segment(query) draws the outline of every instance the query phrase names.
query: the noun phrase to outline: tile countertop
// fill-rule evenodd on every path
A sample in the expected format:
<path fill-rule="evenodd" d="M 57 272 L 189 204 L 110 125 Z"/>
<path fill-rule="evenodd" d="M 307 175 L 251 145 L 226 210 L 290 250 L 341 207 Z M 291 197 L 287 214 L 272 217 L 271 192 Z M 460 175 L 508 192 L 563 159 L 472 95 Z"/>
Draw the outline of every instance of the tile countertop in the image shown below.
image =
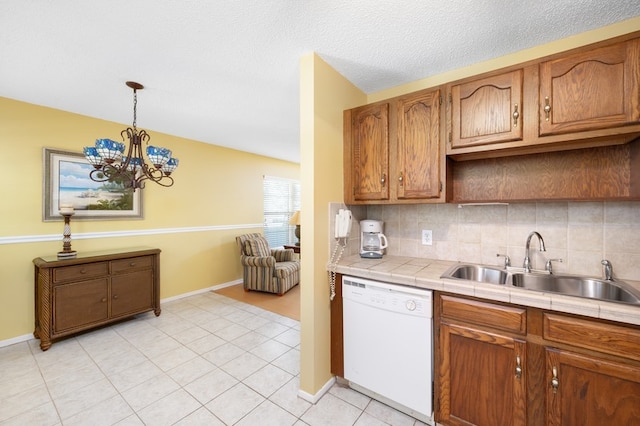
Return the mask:
<path fill-rule="evenodd" d="M 608 302 L 572 296 L 529 290 L 517 287 L 439 278 L 447 269 L 459 262 L 385 255 L 382 259 L 363 259 L 358 254 L 342 258 L 336 269 L 338 273 L 391 283 L 442 291 L 497 301 L 580 315 L 631 324 L 640 325 L 640 307 L 616 302 Z M 624 281 L 640 290 L 640 282 Z"/>

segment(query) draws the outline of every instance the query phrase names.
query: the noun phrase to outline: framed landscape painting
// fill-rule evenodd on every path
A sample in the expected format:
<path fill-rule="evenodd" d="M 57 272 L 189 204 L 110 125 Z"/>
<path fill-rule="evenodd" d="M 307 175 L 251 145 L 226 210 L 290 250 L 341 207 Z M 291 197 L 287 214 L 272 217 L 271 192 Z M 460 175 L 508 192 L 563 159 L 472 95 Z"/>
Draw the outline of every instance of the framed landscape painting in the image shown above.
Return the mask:
<path fill-rule="evenodd" d="M 44 148 L 43 162 L 44 166 L 43 175 L 43 221 L 55 221 L 64 219 L 59 213 L 60 206 L 73 206 L 75 212 L 72 220 L 142 219 L 142 190 L 134 191 L 130 188 L 125 188 L 123 184 L 112 182 L 96 182 L 90 179 L 89 174 L 94 168 L 88 163 L 83 154 L 73 152 Z"/>

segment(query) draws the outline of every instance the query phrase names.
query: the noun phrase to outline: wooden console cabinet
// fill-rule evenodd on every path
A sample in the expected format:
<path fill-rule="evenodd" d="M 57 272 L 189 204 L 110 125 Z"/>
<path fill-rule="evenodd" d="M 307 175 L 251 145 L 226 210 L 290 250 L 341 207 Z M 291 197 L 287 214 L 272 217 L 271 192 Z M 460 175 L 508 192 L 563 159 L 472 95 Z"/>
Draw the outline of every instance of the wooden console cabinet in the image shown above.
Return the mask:
<path fill-rule="evenodd" d="M 141 313 L 153 310 L 156 316 L 160 315 L 159 249 L 141 247 L 131 249 L 81 253 L 71 259 L 58 259 L 57 256 L 40 257 L 33 260 L 35 267 L 35 325 L 34 336 L 41 341 L 40 346 L 43 351 L 47 350 L 55 339 L 99 326 Z"/>

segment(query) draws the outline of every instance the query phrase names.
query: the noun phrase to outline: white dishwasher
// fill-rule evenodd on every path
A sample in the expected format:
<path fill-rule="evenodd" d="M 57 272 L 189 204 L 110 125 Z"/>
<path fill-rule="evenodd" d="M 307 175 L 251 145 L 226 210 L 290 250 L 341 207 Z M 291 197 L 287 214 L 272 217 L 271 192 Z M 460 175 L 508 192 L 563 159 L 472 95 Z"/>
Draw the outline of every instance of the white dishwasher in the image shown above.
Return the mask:
<path fill-rule="evenodd" d="M 342 288 L 343 302 L 344 376 L 352 388 L 425 422 L 433 424 L 433 354 L 433 335 L 432 291 L 378 282 L 356 277 L 344 276 Z"/>

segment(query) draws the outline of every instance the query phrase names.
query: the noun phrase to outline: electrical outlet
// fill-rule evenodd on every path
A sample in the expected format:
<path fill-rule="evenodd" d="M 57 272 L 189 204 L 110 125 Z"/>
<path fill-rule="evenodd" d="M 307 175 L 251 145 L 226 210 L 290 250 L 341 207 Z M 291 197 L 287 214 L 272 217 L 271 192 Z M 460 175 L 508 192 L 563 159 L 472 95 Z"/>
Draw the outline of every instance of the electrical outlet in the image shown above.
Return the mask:
<path fill-rule="evenodd" d="M 432 230 L 422 230 L 422 245 L 432 245 Z"/>

